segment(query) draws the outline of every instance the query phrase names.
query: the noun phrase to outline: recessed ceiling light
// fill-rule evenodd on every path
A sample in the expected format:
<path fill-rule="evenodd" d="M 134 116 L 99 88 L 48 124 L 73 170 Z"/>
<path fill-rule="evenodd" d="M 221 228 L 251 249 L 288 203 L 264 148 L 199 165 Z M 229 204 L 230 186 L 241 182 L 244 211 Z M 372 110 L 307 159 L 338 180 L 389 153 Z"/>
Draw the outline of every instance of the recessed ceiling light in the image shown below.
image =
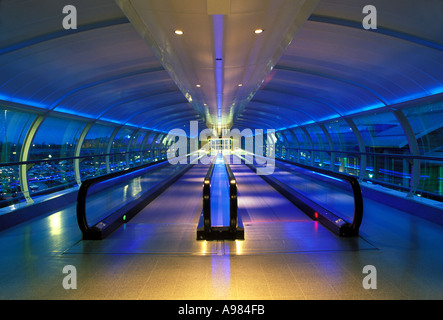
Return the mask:
<path fill-rule="evenodd" d="M 196 87 L 200 88 L 202 86 L 199 84 L 197 84 Z"/>
<path fill-rule="evenodd" d="M 183 35 L 185 33 L 181 30 L 175 30 L 175 34 L 179 35 Z"/>
<path fill-rule="evenodd" d="M 241 82 L 239 85 L 238 83 L 238 87 L 242 87 L 243 86 Z"/>
<path fill-rule="evenodd" d="M 260 34 L 263 33 L 264 30 L 262 29 L 257 29 L 253 32 L 256 34 Z"/>

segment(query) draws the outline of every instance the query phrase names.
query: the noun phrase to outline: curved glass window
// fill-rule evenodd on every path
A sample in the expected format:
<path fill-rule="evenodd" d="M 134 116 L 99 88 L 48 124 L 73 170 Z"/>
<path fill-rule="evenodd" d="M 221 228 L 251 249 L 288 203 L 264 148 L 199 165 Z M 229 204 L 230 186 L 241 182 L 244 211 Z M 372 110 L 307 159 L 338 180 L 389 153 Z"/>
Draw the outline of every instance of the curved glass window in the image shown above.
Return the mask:
<path fill-rule="evenodd" d="M 314 124 L 306 127 L 307 130 L 311 138 L 314 150 L 313 154 L 314 158 L 314 165 L 320 167 L 329 167 L 331 162 L 331 154 L 329 144 L 326 139 L 324 133 L 319 125 Z M 321 150 L 327 150 L 325 151 L 319 151 Z"/>
<path fill-rule="evenodd" d="M 94 155 L 105 154 L 108 146 L 109 140 L 115 128 L 111 126 L 109 126 L 98 124 L 94 124 L 90 129 L 87 134 L 83 142 L 80 155 L 83 156 Z"/>
<path fill-rule="evenodd" d="M 40 127 L 36 133 L 29 151 L 29 160 L 37 160 L 32 164 L 28 170 L 28 182 L 32 193 L 40 193 L 49 189 L 53 192 L 59 190 L 72 186 L 76 182 L 74 170 L 74 162 L 72 159 L 68 160 L 61 158 L 74 157 L 76 145 L 86 123 L 69 119 L 63 119 L 56 117 L 47 117 L 42 123 Z"/>
<path fill-rule="evenodd" d="M 142 143 L 147 133 L 146 131 L 139 131 L 135 136 L 131 144 L 129 151 L 129 166 L 131 167 L 138 166 L 142 164 L 142 160 L 141 153 Z"/>
<path fill-rule="evenodd" d="M 418 143 L 421 155 L 429 157 L 436 157 L 443 158 L 443 102 L 412 108 L 402 110 L 409 122 L 412 128 Z"/>
<path fill-rule="evenodd" d="M 29 129 L 36 116 L 35 114 L 21 112 L 9 109 L 4 107 L 0 107 L 0 208 L 22 200 L 20 179 L 19 176 L 19 165 L 11 165 L 15 162 L 19 162 L 20 158 L 20 154 L 24 140 Z"/>
<path fill-rule="evenodd" d="M 148 133 L 149 137 L 147 139 L 146 143 L 144 147 L 143 154 L 143 161 L 144 163 L 148 163 L 154 161 L 153 159 L 153 155 L 152 146 L 155 138 L 157 134 L 156 132 L 152 132 Z"/>
<path fill-rule="evenodd" d="M 47 117 L 42 123 L 34 138 L 30 149 L 29 160 L 37 160 L 45 159 L 47 160 L 60 158 L 73 157 L 75 153 L 76 144 L 85 126 L 85 123 L 79 121 L 54 117 Z"/>
<path fill-rule="evenodd" d="M 294 140 L 293 136 L 292 135 L 289 131 L 290 130 L 287 130 L 280 133 L 286 138 L 285 141 L 287 141 L 287 145 L 285 159 L 292 161 L 295 161 L 296 153 L 297 155 L 298 142 Z"/>
<path fill-rule="evenodd" d="M 106 153 L 110 138 L 115 128 L 115 127 L 98 124 L 94 124 L 90 129 L 87 134 L 81 148 L 80 156 L 93 156 L 95 157 L 84 158 L 80 159 L 80 173 L 82 181 L 89 178 L 106 174 L 107 173 L 106 160 L 106 156 L 102 155 Z"/>
<path fill-rule="evenodd" d="M 443 157 L 443 102 L 432 104 L 402 110 L 410 124 L 416 137 L 420 152 L 420 155 L 428 157 L 437 158 L 434 160 L 420 160 L 420 173 L 419 190 L 431 193 L 439 196 L 443 196 L 443 161 L 441 160 Z"/>
<path fill-rule="evenodd" d="M 284 136 L 279 132 L 278 132 L 274 135 L 276 135 L 275 148 L 275 156 L 278 157 L 285 158 L 286 156 L 286 151 L 287 153 L 286 146 L 287 144 Z"/>
<path fill-rule="evenodd" d="M 311 147 L 307 138 L 305 134 L 301 128 L 299 127 L 295 127 L 297 128 L 292 129 L 292 131 L 296 138 L 299 144 L 299 147 L 302 149 L 310 149 Z"/>
<path fill-rule="evenodd" d="M 298 143 L 295 141 L 294 141 L 292 136 L 289 132 L 288 130 L 284 131 L 281 133 L 284 135 L 290 146 L 295 147 L 296 147 Z"/>
<path fill-rule="evenodd" d="M 34 114 L 20 112 L 2 107 L 0 107 L 0 163 L 5 163 L 18 162 L 20 158 L 21 147 L 29 128 L 36 117 Z"/>
<path fill-rule="evenodd" d="M 346 121 L 342 119 L 339 119 L 325 123 L 325 127 L 329 133 L 333 142 L 334 150 L 341 151 L 351 151 L 358 152 L 359 148 L 358 143 L 352 129 Z"/>
<path fill-rule="evenodd" d="M 291 130 L 296 138 L 299 144 L 299 149 L 297 153 L 298 153 L 296 158 L 297 158 L 299 162 L 309 164 L 311 163 L 311 146 L 308 139 L 303 131 L 300 127 L 297 127 Z"/>
<path fill-rule="evenodd" d="M 126 128 L 121 128 L 115 137 L 112 143 L 111 154 L 114 154 L 110 156 L 111 162 L 111 171 L 118 171 L 123 170 L 129 166 L 128 162 L 126 158 L 126 152 L 128 148 L 128 144 L 132 136 L 134 130 Z"/>
<path fill-rule="evenodd" d="M 390 112 L 376 113 L 369 115 L 361 116 L 353 119 L 353 120 L 361 135 L 367 152 L 399 154 L 410 154 L 409 149 L 408 142 L 403 129 L 394 114 Z"/>
<path fill-rule="evenodd" d="M 167 136 L 166 134 L 160 133 L 155 139 L 153 143 L 153 148 L 152 146 L 154 161 L 158 161 L 158 160 L 166 158 L 166 153 L 164 149 L 164 145 L 163 142 Z"/>
<path fill-rule="evenodd" d="M 358 176 L 360 167 L 360 157 L 354 153 L 359 153 L 359 144 L 353 131 L 349 124 L 343 119 L 337 119 L 332 121 L 331 121 L 324 124 L 326 129 L 330 134 L 334 149 L 335 155 L 331 165 L 334 171 L 342 172 Z"/>
<path fill-rule="evenodd" d="M 407 138 L 402 127 L 393 113 L 388 111 L 357 117 L 353 119 L 362 137 L 366 151 L 371 154 L 367 156 L 366 171 L 366 177 L 371 179 L 385 182 L 394 185 L 404 187 L 409 187 L 411 176 L 411 167 L 409 163 L 400 157 L 394 157 L 389 155 L 410 154 Z"/>

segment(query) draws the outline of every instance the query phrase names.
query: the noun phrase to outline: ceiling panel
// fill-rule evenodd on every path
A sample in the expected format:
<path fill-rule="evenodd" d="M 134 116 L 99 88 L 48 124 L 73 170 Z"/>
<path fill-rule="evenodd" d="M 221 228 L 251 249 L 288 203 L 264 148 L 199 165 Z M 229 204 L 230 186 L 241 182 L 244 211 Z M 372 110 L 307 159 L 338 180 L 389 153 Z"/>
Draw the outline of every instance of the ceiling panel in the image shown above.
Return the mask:
<path fill-rule="evenodd" d="M 63 4 L 55 5 L 53 0 L 1 0 L 0 8 L 0 101 L 135 126 L 161 130 L 177 127 L 189 130 L 189 121 L 198 121 L 198 127 L 211 126 L 218 122 L 219 111 L 225 124 L 240 128 L 270 128 L 279 129 L 338 118 L 443 92 L 443 2 L 439 0 L 372 0 L 378 14 L 378 30 L 365 31 L 361 24 L 363 17 L 362 8 L 368 3 L 364 0 L 321 0 L 313 11 L 301 10 L 301 2 L 281 0 L 231 0 L 228 15 L 218 17 L 207 14 L 206 0 L 134 0 L 130 2 L 144 10 L 141 15 L 150 21 L 149 34 L 144 33 L 126 17 L 120 7 L 124 1 L 102 0 L 74 0 L 69 2 L 78 9 L 79 30 L 62 30 Z M 173 31 L 179 28 L 184 28 L 184 37 L 177 37 Z M 262 27 L 266 31 L 258 37 L 251 30 Z M 293 20 L 299 11 L 305 19 Z M 223 62 L 216 62 L 219 53 Z"/>

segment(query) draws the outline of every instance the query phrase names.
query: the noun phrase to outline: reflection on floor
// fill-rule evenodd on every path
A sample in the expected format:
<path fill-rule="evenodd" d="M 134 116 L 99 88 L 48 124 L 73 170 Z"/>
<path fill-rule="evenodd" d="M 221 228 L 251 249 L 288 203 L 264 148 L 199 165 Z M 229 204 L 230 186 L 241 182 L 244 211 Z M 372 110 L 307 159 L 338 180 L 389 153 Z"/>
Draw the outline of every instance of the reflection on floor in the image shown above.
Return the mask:
<path fill-rule="evenodd" d="M 243 166 L 233 167 L 239 184 L 241 214 L 245 225 L 246 241 L 224 242 L 195 241 L 197 223 L 201 209 L 201 183 L 207 167 L 196 166 L 129 223 L 101 242 L 81 241 L 73 206 L 0 233 L 0 299 L 443 299 L 443 258 L 441 254 L 443 247 L 443 228 L 369 200 L 365 201 L 365 215 L 360 238 L 352 239 L 339 238 L 297 211 L 267 185 L 259 182 Z M 377 290 L 363 289 L 363 267 L 371 264 L 377 268 Z M 65 275 L 62 270 L 65 265 L 74 265 L 77 271 L 77 290 L 64 290 L 62 283 Z"/>

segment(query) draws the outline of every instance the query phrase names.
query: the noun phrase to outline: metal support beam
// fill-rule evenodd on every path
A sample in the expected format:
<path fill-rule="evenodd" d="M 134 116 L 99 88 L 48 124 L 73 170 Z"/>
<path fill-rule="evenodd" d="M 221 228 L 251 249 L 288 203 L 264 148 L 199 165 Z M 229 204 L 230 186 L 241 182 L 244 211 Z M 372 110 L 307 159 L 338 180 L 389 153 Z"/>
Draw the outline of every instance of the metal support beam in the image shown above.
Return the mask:
<path fill-rule="evenodd" d="M 74 157 L 77 157 L 74 160 L 74 168 L 75 178 L 78 185 L 80 186 L 82 182 L 81 183 L 80 164 L 80 159 L 78 158 L 80 155 L 82 146 L 86 136 L 92 126 L 93 126 L 94 122 L 89 122 L 91 123 L 87 123 L 82 132 L 78 140 L 76 145 Z"/>
<path fill-rule="evenodd" d="M 314 166 L 314 151 L 311 151 L 314 149 L 313 144 L 312 138 L 311 137 L 309 133 L 305 127 L 300 127 L 300 128 L 303 132 L 305 134 L 310 146 L 311 152 L 310 150 L 311 156 L 311 158 L 310 165 Z"/>
<path fill-rule="evenodd" d="M 122 127 L 122 126 L 115 128 L 109 139 L 106 151 L 106 154 L 109 154 L 112 148 L 113 140 L 114 142 L 115 137 L 119 131 Z M 111 172 L 110 167 L 110 159 L 109 155 L 107 155 L 105 159 L 106 165 L 106 169 L 108 174 Z"/>
<path fill-rule="evenodd" d="M 348 118 L 345 118 L 345 120 L 348 124 L 353 132 L 356 138 L 359 148 L 360 153 L 365 153 L 366 151 L 364 141 L 360 132 L 352 119 Z M 360 158 L 360 162 L 359 179 L 360 183 L 366 176 L 366 172 L 367 158 L 365 154 L 362 154 Z"/>
<path fill-rule="evenodd" d="M 397 109 L 393 109 L 392 111 L 395 116 L 399 122 L 407 138 L 411 155 L 415 156 L 419 156 L 420 154 L 419 146 L 411 125 L 406 117 L 402 111 Z M 411 198 L 415 194 L 420 182 L 420 168 L 421 164 L 419 159 L 413 159 L 412 164 L 411 175 L 410 190 L 407 196 Z"/>
<path fill-rule="evenodd" d="M 33 122 L 30 127 L 27 133 L 22 146 L 20 154 L 20 162 L 24 162 L 28 161 L 30 147 L 35 136 L 35 135 L 44 119 L 46 118 L 46 115 L 38 115 Z M 27 177 L 27 170 L 28 164 L 23 164 L 19 166 L 19 175 L 21 190 L 28 204 L 32 204 L 34 202 L 31 197 L 29 191 L 29 187 Z"/>
<path fill-rule="evenodd" d="M 334 146 L 332 138 L 330 134 L 324 124 L 318 124 L 326 138 L 328 142 L 329 146 L 329 150 L 334 150 Z M 330 170 L 334 170 L 335 157 L 335 153 L 333 152 L 331 152 L 330 159 Z"/>

